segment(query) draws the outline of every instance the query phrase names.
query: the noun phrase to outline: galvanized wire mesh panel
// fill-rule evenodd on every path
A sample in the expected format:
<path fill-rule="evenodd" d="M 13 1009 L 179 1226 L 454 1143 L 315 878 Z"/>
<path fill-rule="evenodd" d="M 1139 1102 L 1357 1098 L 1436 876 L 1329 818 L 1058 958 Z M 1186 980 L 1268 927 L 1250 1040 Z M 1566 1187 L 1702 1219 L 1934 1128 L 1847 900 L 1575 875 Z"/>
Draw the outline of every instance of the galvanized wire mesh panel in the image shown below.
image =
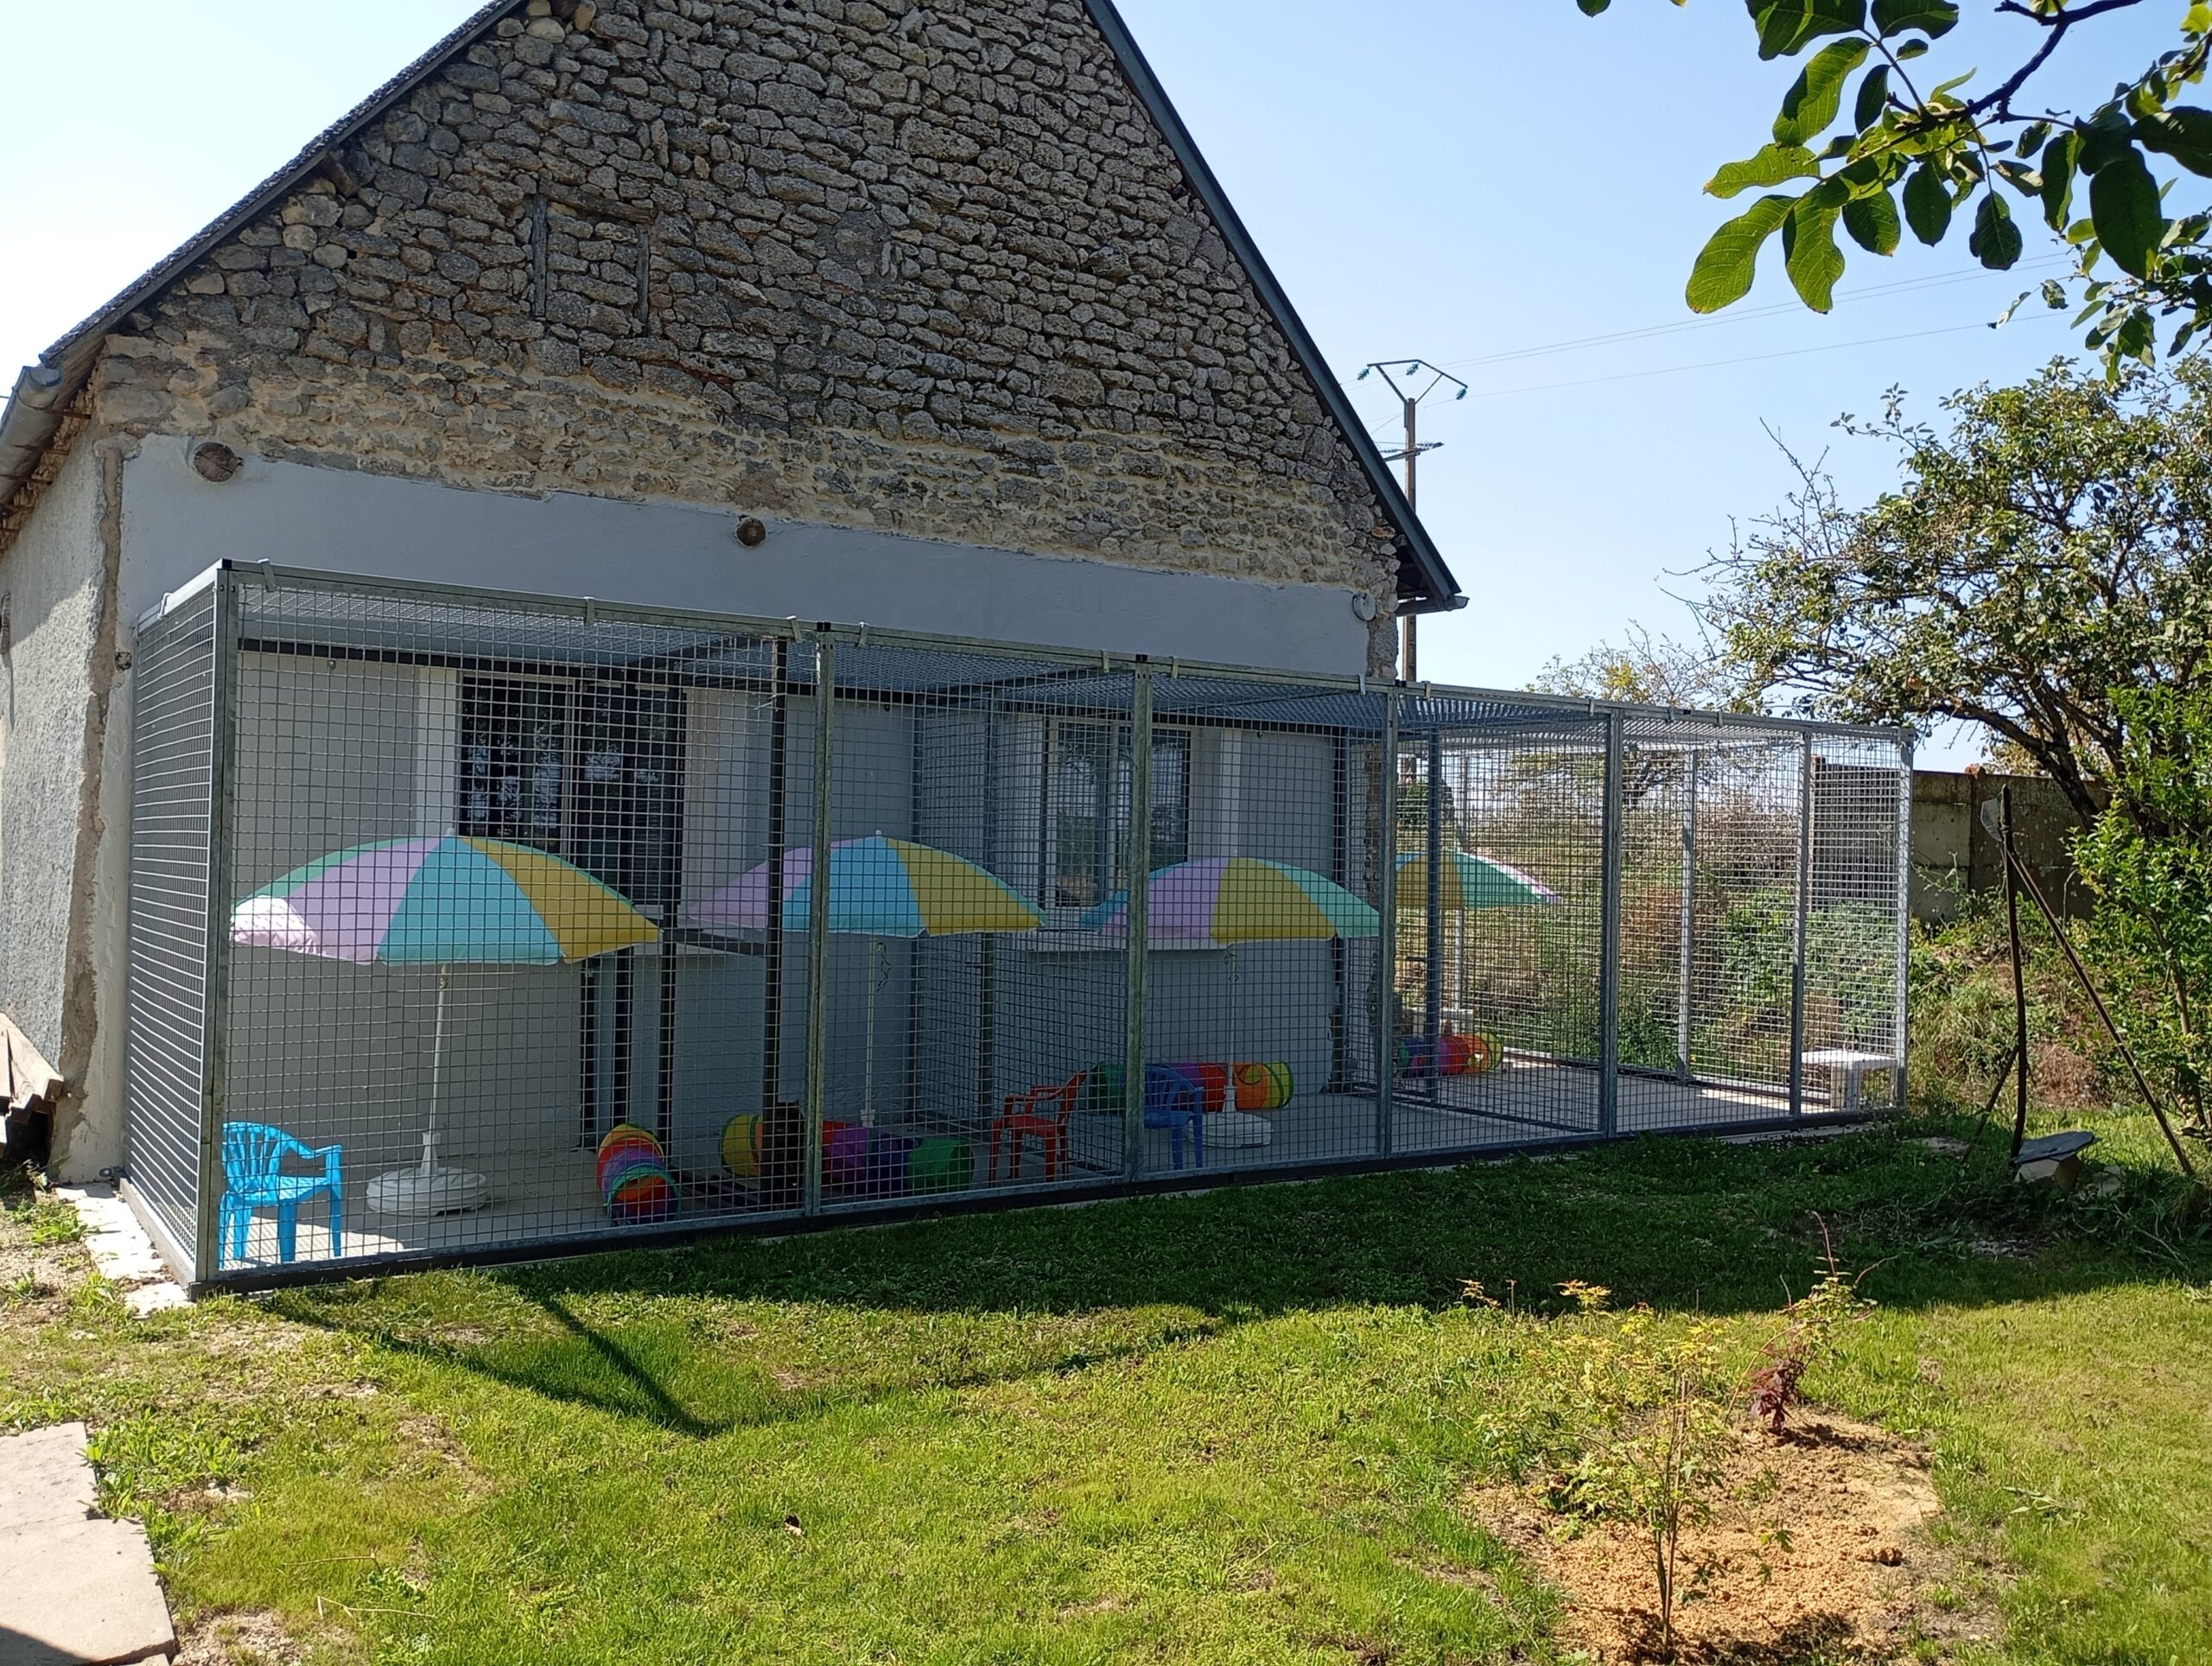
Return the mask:
<path fill-rule="evenodd" d="M 1903 971 L 1897 893 L 1901 846 L 1909 836 L 1909 769 L 1887 738 L 1821 735 L 1812 745 L 1803 1050 L 1805 1095 L 1809 1106 L 1842 1111 L 1889 1108 L 1901 1091 L 1904 1047 Z"/>
<path fill-rule="evenodd" d="M 284 1265 L 491 1253 L 824 1211 L 882 1211 L 1277 1167 L 1316 1168 L 1875 1105 L 1901 1052 L 1903 760 L 1888 736 L 1459 691 L 1399 689 L 903 635 L 260 571 L 228 574 L 141 640 L 132 1013 L 133 1169 L 178 1237 L 219 1211 L 221 1275 L 253 1280 Z M 228 754 L 230 817 L 211 817 L 209 759 Z M 222 1108 L 212 1151 L 200 1139 L 202 1084 Z M 238 621 L 226 658 L 212 629 L 218 600 Z M 236 712 L 227 735 L 213 722 L 224 677 Z"/>
<path fill-rule="evenodd" d="M 1357 1065 L 1373 1058 L 1381 875 L 1375 817 L 1381 803 L 1382 696 L 1313 702 L 1314 690 L 1282 680 L 1171 674 L 1154 678 L 1154 847 L 1146 1014 L 1147 1170 L 1168 1172 L 1186 1133 L 1194 1163 L 1208 1170 L 1335 1164 L 1381 1154 L 1374 1073 Z M 1347 721 L 1375 725 L 1376 734 L 1346 729 Z"/>
<path fill-rule="evenodd" d="M 239 614 L 226 1103 L 229 1129 L 276 1129 L 246 1163 L 328 1183 L 299 1208 L 296 1243 L 283 1243 L 283 1210 L 252 1205 L 269 1186 L 226 1154 L 226 1192 L 237 1201 L 223 1267 L 475 1250 L 796 1210 L 801 1205 L 809 973 L 804 891 L 810 846 L 817 707 L 811 646 L 588 612 L 269 583 L 234 581 Z"/>
<path fill-rule="evenodd" d="M 1791 1114 L 1792 1046 L 1797 989 L 1803 735 L 1769 726 L 1709 720 L 1696 723 L 1631 722 L 1625 753 L 1620 1042 L 1624 1131 L 1768 1121 Z"/>
<path fill-rule="evenodd" d="M 129 998 L 126 1054 L 129 1171 L 131 1186 L 185 1258 L 198 1255 L 204 1119 L 207 1093 L 210 885 L 216 741 L 217 595 L 209 587 L 141 630 L 134 653 Z"/>
<path fill-rule="evenodd" d="M 1436 1150 L 1595 1134 L 1600 1127 L 1600 975 L 1603 922 L 1603 818 L 1605 761 L 1603 721 L 1563 720 L 1541 727 L 1441 728 L 1402 737 L 1395 811 L 1398 871 L 1396 1000 L 1401 1078 L 1396 1097 L 1396 1146 L 1401 1151 Z"/>
<path fill-rule="evenodd" d="M 844 873 L 830 948 L 823 1160 L 825 1205 L 833 1209 L 912 1204 L 975 1191 L 1057 1187 L 1119 1180 L 1126 1173 L 1123 1071 L 1128 955 L 1125 938 L 1096 927 L 1134 857 L 1130 844 L 1134 684 L 1128 671 L 979 650 L 846 646 L 838 659 L 832 826 Z"/>

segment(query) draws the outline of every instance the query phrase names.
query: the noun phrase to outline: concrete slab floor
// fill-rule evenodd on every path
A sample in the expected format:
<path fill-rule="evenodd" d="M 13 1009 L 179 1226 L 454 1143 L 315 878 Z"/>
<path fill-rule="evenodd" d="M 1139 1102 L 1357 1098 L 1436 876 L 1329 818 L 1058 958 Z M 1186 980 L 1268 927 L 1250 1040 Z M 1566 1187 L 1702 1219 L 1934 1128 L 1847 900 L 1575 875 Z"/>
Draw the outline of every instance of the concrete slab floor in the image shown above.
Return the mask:
<path fill-rule="evenodd" d="M 0 1440 L 0 1666 L 119 1666 L 174 1659 L 178 1643 L 142 1524 L 99 1517 L 85 1424 L 69 1423 Z"/>

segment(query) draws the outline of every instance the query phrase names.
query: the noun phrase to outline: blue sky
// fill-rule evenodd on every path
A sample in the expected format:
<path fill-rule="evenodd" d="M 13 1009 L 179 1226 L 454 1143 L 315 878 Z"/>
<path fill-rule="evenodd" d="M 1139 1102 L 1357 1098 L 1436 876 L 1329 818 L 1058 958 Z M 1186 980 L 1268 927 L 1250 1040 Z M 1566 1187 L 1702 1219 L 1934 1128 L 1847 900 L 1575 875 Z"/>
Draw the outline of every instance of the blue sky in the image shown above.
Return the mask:
<path fill-rule="evenodd" d="M 1839 412 L 1872 413 L 1894 384 L 1931 415 L 1938 394 L 1983 379 L 2016 379 L 2075 340 L 2032 302 L 2001 332 L 1984 327 L 2029 281 L 2063 269 L 2036 228 L 2018 275 L 1979 274 L 1959 246 L 1856 259 L 1829 316 L 1803 313 L 1775 270 L 1719 323 L 1693 320 L 1680 296 L 1694 252 L 1727 210 L 1699 192 L 1715 164 L 1755 149 L 1795 68 L 1756 62 L 1745 10 L 1732 0 L 1624 0 L 1590 21 L 1567 0 L 1121 0 L 1125 16 L 1332 364 L 1347 378 L 1368 359 L 1421 356 L 1457 370 L 1476 390 L 1467 401 L 1430 406 L 1422 436 L 1446 442 L 1422 462 L 1422 511 L 1473 602 L 1423 631 L 1425 675 L 1510 687 L 1636 622 L 1680 635 L 1686 574 L 1789 489 L 1791 475 L 1766 429 L 1808 457 L 1823 453 L 1849 497 L 1869 497 L 1895 479 L 1889 454 L 1831 429 Z M 161 0 L 0 1 L 16 73 L 0 110 L 0 366 L 18 366 L 256 182 L 323 125 L 473 9 L 469 0 L 381 0 L 374 6 L 242 0 L 213 10 Z M 2054 88 L 2104 87 L 2166 45 L 2179 8 L 2157 5 L 2097 29 L 2087 71 L 2066 70 Z M 1969 3 L 1956 66 L 2010 67 L 2033 27 Z M 1395 433 L 1396 409 L 1370 382 L 1353 385 L 1380 433 Z M 1561 352 L 1527 351 L 1664 326 L 1688 327 Z"/>

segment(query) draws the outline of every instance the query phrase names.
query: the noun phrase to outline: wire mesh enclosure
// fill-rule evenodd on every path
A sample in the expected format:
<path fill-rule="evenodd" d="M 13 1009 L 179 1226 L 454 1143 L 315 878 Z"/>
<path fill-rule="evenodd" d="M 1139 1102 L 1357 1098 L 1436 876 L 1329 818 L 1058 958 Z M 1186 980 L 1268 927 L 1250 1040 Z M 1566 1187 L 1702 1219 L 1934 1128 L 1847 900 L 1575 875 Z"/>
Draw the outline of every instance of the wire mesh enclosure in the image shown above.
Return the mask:
<path fill-rule="evenodd" d="M 245 1282 L 410 1260 L 524 1254 L 710 1229 L 1207 1182 L 1235 1170 L 1316 1172 L 1662 1129 L 1745 1129 L 1880 1107 L 1902 1082 L 1908 755 L 1894 734 L 1335 679 L 278 571 L 221 568 L 141 622 L 137 661 L 129 1069 L 131 1191 L 195 1282 Z"/>

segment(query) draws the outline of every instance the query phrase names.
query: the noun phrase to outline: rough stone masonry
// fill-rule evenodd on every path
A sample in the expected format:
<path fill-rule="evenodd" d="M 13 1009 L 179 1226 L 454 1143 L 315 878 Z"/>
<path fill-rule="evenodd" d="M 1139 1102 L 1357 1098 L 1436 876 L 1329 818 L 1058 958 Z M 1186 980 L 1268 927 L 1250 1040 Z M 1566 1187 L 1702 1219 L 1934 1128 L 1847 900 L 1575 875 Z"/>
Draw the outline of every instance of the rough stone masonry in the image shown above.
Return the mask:
<path fill-rule="evenodd" d="M 1281 582 L 1338 583 L 1376 595 L 1387 624 L 1394 569 L 1371 487 L 1103 41 L 1077 0 L 966 0 L 894 13 L 863 0 L 532 0 L 334 155 L 313 183 L 232 237 L 111 340 L 96 380 L 96 427 L 203 435 L 275 457 L 530 493 L 555 489 L 713 503 L 768 515 Z"/>

